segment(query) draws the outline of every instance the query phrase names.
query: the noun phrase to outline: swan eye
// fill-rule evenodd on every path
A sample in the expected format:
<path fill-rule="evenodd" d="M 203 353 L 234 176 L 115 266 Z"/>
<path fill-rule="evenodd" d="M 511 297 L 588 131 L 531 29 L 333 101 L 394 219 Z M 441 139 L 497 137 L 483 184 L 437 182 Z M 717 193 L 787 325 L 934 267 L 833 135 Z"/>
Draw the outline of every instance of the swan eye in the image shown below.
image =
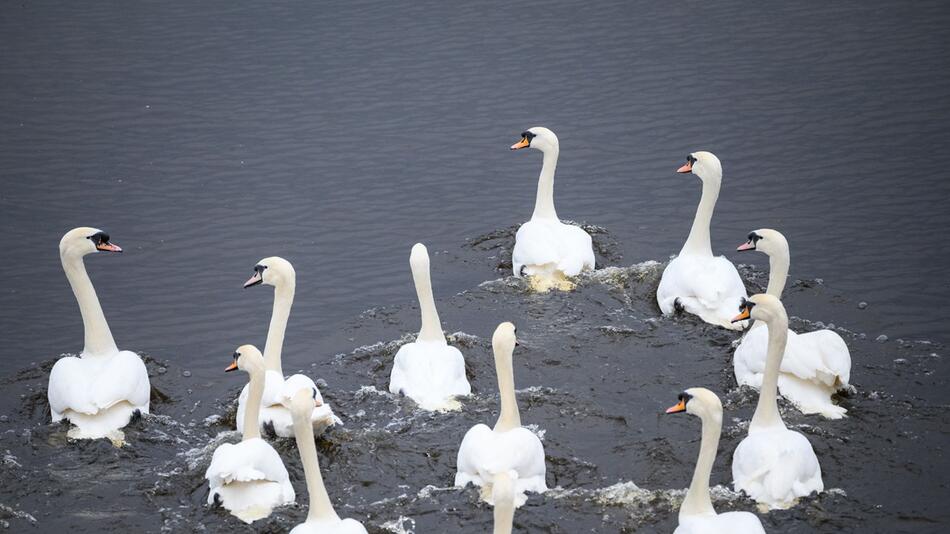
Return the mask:
<path fill-rule="evenodd" d="M 267 267 L 268 266 L 259 264 L 255 266 L 253 270 L 258 273 L 262 275 L 265 269 L 266 271 Z"/>
<path fill-rule="evenodd" d="M 688 402 L 692 399 L 692 395 L 689 394 L 685 392 L 678 394 L 678 400 L 682 401 L 684 404 Z"/>
<path fill-rule="evenodd" d="M 697 160 L 692 154 L 689 154 L 686 159 L 687 161 L 690 165 L 694 164 Z"/>
<path fill-rule="evenodd" d="M 312 398 L 315 399 L 316 399 L 317 395 L 317 390 L 316 388 L 312 388 Z"/>
<path fill-rule="evenodd" d="M 99 245 L 103 243 L 109 243 L 110 238 L 109 235 L 103 232 L 98 232 L 88 237 L 95 245 Z"/>
<path fill-rule="evenodd" d="M 522 137 L 530 142 L 536 135 L 530 131 L 526 131 L 521 133 Z"/>
<path fill-rule="evenodd" d="M 241 356 L 239 352 L 235 351 L 232 356 L 235 361 Z"/>
<path fill-rule="evenodd" d="M 763 237 L 754 232 L 753 232 L 748 235 L 749 242 L 750 241 L 754 244 L 755 244 L 761 239 L 763 239 Z"/>

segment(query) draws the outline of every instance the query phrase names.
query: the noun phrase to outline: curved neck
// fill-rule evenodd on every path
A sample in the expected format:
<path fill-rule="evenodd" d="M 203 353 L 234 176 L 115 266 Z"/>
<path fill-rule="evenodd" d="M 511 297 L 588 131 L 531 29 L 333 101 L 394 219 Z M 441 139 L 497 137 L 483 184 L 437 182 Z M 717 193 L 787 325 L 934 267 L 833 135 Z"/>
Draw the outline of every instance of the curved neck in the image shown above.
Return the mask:
<path fill-rule="evenodd" d="M 701 515 L 716 514 L 710 499 L 709 486 L 711 471 L 715 461 L 721 430 L 722 418 L 721 414 L 707 415 L 702 417 L 702 434 L 700 450 L 698 457 L 691 484 L 679 512 L 680 517 L 687 515 Z"/>
<path fill-rule="evenodd" d="M 282 348 L 284 341 L 285 332 L 295 293 L 295 282 L 286 282 L 275 288 L 275 294 L 272 315 L 263 353 L 266 369 L 277 372 L 283 377 L 281 361 Z"/>
<path fill-rule="evenodd" d="M 245 407 L 244 419 L 243 440 L 247 440 L 256 438 L 260 438 L 259 419 L 259 414 L 262 402 L 265 380 L 265 369 L 254 369 L 249 371 L 250 378 L 248 395 Z"/>
<path fill-rule="evenodd" d="M 502 472 L 495 475 L 495 479 L 493 485 L 494 515 L 494 523 L 493 534 L 511 534 L 513 529 L 514 503 L 513 485 L 510 475 L 506 472 Z"/>
<path fill-rule="evenodd" d="M 777 388 L 778 376 L 787 341 L 788 323 L 787 318 L 777 317 L 767 322 L 768 330 L 768 344 L 765 369 L 757 405 L 750 426 L 750 430 L 759 427 L 766 427 L 778 425 L 785 427 L 777 407 Z"/>
<path fill-rule="evenodd" d="M 421 312 L 421 328 L 417 340 L 420 341 L 439 342 L 446 344 L 439 317 L 435 304 L 432 290 L 430 274 L 427 261 L 425 265 L 415 265 L 412 269 L 413 279 Z"/>
<path fill-rule="evenodd" d="M 543 163 L 541 172 L 539 178 L 535 208 L 531 219 L 543 218 L 552 219 L 558 219 L 555 209 L 554 202 L 554 184 L 553 182 L 558 159 L 559 149 L 553 148 L 543 152 Z"/>
<path fill-rule="evenodd" d="M 299 414 L 292 411 L 293 424 L 297 446 L 300 454 L 304 469 L 309 497 L 309 512 L 306 521 L 311 521 L 323 519 L 339 519 L 333 507 L 325 487 L 320 470 L 315 443 L 312 423 L 309 414 Z"/>
<path fill-rule="evenodd" d="M 712 256 L 710 237 L 710 228 L 711 220 L 720 189 L 720 185 L 717 180 L 704 178 L 702 196 L 696 212 L 691 230 L 686 242 L 681 250 L 680 255 L 695 255 Z"/>
<path fill-rule="evenodd" d="M 85 268 L 81 257 L 66 257 L 60 256 L 65 273 L 79 305 L 84 325 L 84 348 L 82 354 L 86 356 L 101 356 L 114 354 L 118 351 L 94 288 Z"/>
<path fill-rule="evenodd" d="M 770 265 L 769 280 L 766 293 L 780 299 L 786 284 L 790 261 L 788 252 L 781 252 L 775 255 L 770 255 Z"/>
<path fill-rule="evenodd" d="M 520 415 L 515 394 L 512 357 L 513 348 L 509 350 L 503 348 L 495 351 L 495 360 L 501 404 L 501 412 L 493 430 L 502 432 L 516 428 L 521 426 Z"/>

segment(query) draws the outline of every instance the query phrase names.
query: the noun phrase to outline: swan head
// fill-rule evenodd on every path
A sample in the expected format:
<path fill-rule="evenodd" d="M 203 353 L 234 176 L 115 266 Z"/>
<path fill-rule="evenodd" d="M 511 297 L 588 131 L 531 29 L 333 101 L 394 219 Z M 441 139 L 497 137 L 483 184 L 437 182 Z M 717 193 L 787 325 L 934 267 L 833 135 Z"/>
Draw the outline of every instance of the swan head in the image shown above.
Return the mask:
<path fill-rule="evenodd" d="M 295 392 L 291 398 L 290 406 L 290 410 L 294 418 L 308 420 L 315 408 L 321 404 L 317 402 L 317 390 L 314 388 L 301 388 Z"/>
<path fill-rule="evenodd" d="M 751 232 L 748 236 L 748 240 L 737 247 L 736 251 L 744 251 L 755 250 L 760 251 L 770 256 L 788 256 L 789 252 L 787 240 L 780 232 L 770 229 L 759 229 Z"/>
<path fill-rule="evenodd" d="M 280 257 L 275 256 L 262 259 L 255 265 L 253 275 L 244 283 L 244 288 L 262 284 L 269 285 L 276 287 L 295 284 L 295 270 L 290 262 Z"/>
<path fill-rule="evenodd" d="M 750 319 L 759 320 L 769 323 L 777 319 L 784 319 L 787 323 L 787 315 L 784 307 L 781 301 L 777 298 L 771 295 L 765 294 L 756 294 L 749 298 L 742 301 L 739 308 L 740 314 L 732 319 L 732 323 Z"/>
<path fill-rule="evenodd" d="M 426 246 L 421 243 L 417 243 L 411 248 L 410 261 L 410 266 L 413 271 L 427 271 L 429 268 L 429 257 Z"/>
<path fill-rule="evenodd" d="M 511 353 L 518 344 L 516 336 L 516 327 L 510 322 L 504 322 L 497 327 L 492 338 L 493 351 L 500 351 L 506 353 Z"/>
<path fill-rule="evenodd" d="M 259 371 L 263 372 L 265 368 L 265 364 L 262 353 L 254 346 L 249 344 L 238 347 L 232 355 L 233 361 L 224 371 L 229 372 L 237 370 L 241 370 L 249 373 Z"/>
<path fill-rule="evenodd" d="M 61 257 L 81 257 L 91 253 L 102 252 L 122 252 L 121 247 L 112 243 L 108 234 L 96 228 L 88 227 L 78 227 L 66 233 L 62 238 L 59 245 Z"/>
<path fill-rule="evenodd" d="M 708 418 L 717 419 L 721 422 L 723 410 L 721 402 L 717 395 L 705 388 L 690 388 L 679 394 L 677 404 L 667 409 L 665 413 L 670 414 L 685 412 L 703 418 Z"/>
<path fill-rule="evenodd" d="M 678 173 L 692 173 L 698 176 L 703 180 L 714 180 L 721 183 L 722 171 L 721 162 L 715 155 L 707 151 L 697 151 L 688 155 L 686 159 L 686 163 L 677 170 Z"/>
<path fill-rule="evenodd" d="M 511 150 L 519 150 L 525 148 L 533 148 L 544 152 L 555 151 L 559 151 L 559 144 L 557 136 L 550 129 L 543 127 L 533 127 L 521 133 L 521 140 L 510 147 Z"/>

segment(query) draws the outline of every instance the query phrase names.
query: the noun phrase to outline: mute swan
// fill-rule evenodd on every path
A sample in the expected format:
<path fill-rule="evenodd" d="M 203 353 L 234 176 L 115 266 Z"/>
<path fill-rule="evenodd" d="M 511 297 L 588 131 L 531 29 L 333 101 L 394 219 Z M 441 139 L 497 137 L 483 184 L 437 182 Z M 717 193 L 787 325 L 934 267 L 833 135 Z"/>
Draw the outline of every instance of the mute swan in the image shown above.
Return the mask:
<path fill-rule="evenodd" d="M 302 388 L 293 395 L 290 402 L 296 440 L 305 473 L 309 498 L 309 511 L 306 521 L 293 528 L 289 534 L 367 534 L 366 530 L 360 522 L 349 518 L 341 520 L 335 511 L 325 488 L 321 474 L 315 445 L 311 416 L 316 404 L 317 390 Z"/>
<path fill-rule="evenodd" d="M 686 412 L 699 417 L 702 423 L 702 435 L 699 454 L 691 483 L 679 512 L 679 525 L 673 534 L 764 534 L 765 532 L 760 520 L 754 514 L 747 512 L 732 512 L 717 514 L 712 505 L 709 492 L 710 474 L 716 458 L 721 431 L 723 410 L 719 398 L 712 392 L 704 388 L 691 388 L 679 394 L 679 403 L 665 410 L 667 414 Z"/>
<path fill-rule="evenodd" d="M 147 370 L 139 355 L 130 351 L 121 351 L 117 348 L 93 286 L 84 266 L 83 256 L 100 251 L 123 252 L 120 247 L 110 242 L 109 234 L 95 228 L 81 227 L 68 231 L 60 241 L 59 247 L 62 266 L 79 305 L 84 327 L 84 347 L 79 357 L 63 357 L 54 364 L 49 377 L 48 392 L 52 423 L 67 419 L 75 426 L 66 435 L 76 439 L 94 439 L 107 437 L 117 446 L 122 446 L 124 437 L 120 429 L 125 427 L 135 415 L 149 414 L 150 384 Z"/>
<path fill-rule="evenodd" d="M 453 397 L 470 395 L 471 387 L 466 377 L 464 357 L 458 349 L 448 345 L 444 336 L 433 297 L 430 277 L 429 258 L 426 247 L 418 242 L 411 248 L 410 265 L 421 312 L 421 329 L 415 342 L 404 344 L 396 354 L 390 380 L 390 392 L 397 394 L 402 393 L 416 401 L 424 410 L 438 410 L 453 407 Z"/>
<path fill-rule="evenodd" d="M 525 491 L 544 493 L 547 489 L 545 479 L 546 468 L 543 446 L 535 434 L 522 427 L 515 393 L 512 360 L 513 351 L 516 344 L 516 329 L 511 322 L 500 323 L 494 333 L 492 341 L 501 402 L 501 412 L 493 430 L 481 423 L 472 427 L 463 438 L 457 458 L 457 472 L 454 485 L 462 488 L 470 482 L 482 488 L 481 499 L 494 505 L 493 483 L 499 473 L 514 471 L 518 476 L 513 480 L 515 508 L 526 503 Z"/>
<path fill-rule="evenodd" d="M 763 381 L 757 406 L 749 426 L 749 435 L 740 442 L 734 453 L 732 467 L 734 486 L 737 491 L 744 491 L 761 505 L 771 509 L 784 509 L 793 506 L 799 497 L 824 490 L 819 462 L 809 441 L 801 434 L 786 428 L 777 407 L 777 385 L 780 365 L 785 351 L 788 319 L 784 307 L 778 298 L 765 294 L 758 294 L 743 303 L 736 321 L 752 319 L 768 324 L 768 351 Z"/>
<path fill-rule="evenodd" d="M 516 277 L 528 276 L 533 289 L 542 292 L 552 289 L 570 290 L 575 286 L 567 277 L 575 276 L 584 270 L 594 269 L 595 259 L 590 235 L 579 227 L 562 223 L 559 219 L 555 210 L 553 192 L 553 181 L 559 153 L 558 139 L 552 131 L 543 127 L 533 127 L 522 133 L 522 140 L 511 146 L 511 151 L 531 147 L 543 152 L 543 163 L 538 186 L 535 208 L 531 220 L 523 224 L 516 233 L 516 241 L 512 254 L 513 271 Z"/>
<path fill-rule="evenodd" d="M 342 423 L 334 414 L 329 405 L 324 403 L 319 391 L 313 381 L 305 375 L 297 374 L 284 378 L 281 363 L 281 358 L 284 336 L 295 293 L 296 276 L 293 266 L 285 259 L 278 257 L 269 257 L 261 260 L 254 268 L 254 275 L 244 284 L 245 288 L 262 284 L 274 286 L 275 290 L 273 310 L 264 350 L 264 356 L 267 369 L 260 418 L 262 428 L 272 427 L 275 434 L 281 437 L 293 437 L 293 422 L 289 407 L 291 396 L 301 388 L 317 389 L 316 405 L 312 415 L 315 430 L 319 436 L 329 426 Z M 240 395 L 237 414 L 237 430 L 243 433 L 244 413 L 247 402 L 249 386 L 245 386 Z"/>
<path fill-rule="evenodd" d="M 710 239 L 710 223 L 721 186 L 722 171 L 719 159 L 710 152 L 700 151 L 688 155 L 686 164 L 678 169 L 678 173 L 692 173 L 700 177 L 703 183 L 703 193 L 688 238 L 677 257 L 670 261 L 663 273 L 657 292 L 657 300 L 663 314 L 669 314 L 680 308 L 701 318 L 708 323 L 739 330 L 745 327 L 746 323 L 732 324 L 729 320 L 740 303 L 747 295 L 744 285 L 734 265 L 723 256 L 713 257 Z"/>
<path fill-rule="evenodd" d="M 830 330 L 822 330 L 800 334 L 789 330 L 787 343 L 778 379 L 778 387 L 781 394 L 805 414 L 818 413 L 827 418 L 836 419 L 843 417 L 847 410 L 834 404 L 830 398 L 838 389 L 847 389 L 850 376 L 851 358 L 847 345 L 838 334 Z M 748 241 L 738 247 L 738 251 L 757 250 L 766 253 L 770 259 L 769 283 L 766 293 L 780 299 L 785 285 L 790 261 L 789 247 L 786 238 L 776 230 L 760 229 L 749 234 Z M 756 322 L 745 335 L 734 353 L 734 369 L 737 383 L 757 388 L 761 387 L 766 358 L 768 339 L 768 330 L 762 322 Z"/>
<path fill-rule="evenodd" d="M 251 345 L 243 345 L 234 352 L 232 364 L 224 370 L 228 372 L 240 369 L 250 375 L 248 403 L 250 409 L 244 414 L 243 439 L 239 444 L 224 443 L 214 451 L 210 465 L 205 474 L 210 486 L 207 504 L 221 504 L 233 515 L 247 523 L 268 517 L 275 507 L 291 503 L 295 500 L 295 493 L 289 479 L 288 473 L 280 457 L 273 447 L 261 438 L 258 423 L 260 406 L 265 386 L 265 361 L 259 350 Z"/>
<path fill-rule="evenodd" d="M 494 505 L 494 523 L 493 534 L 511 534 L 513 527 L 513 521 L 515 505 L 514 482 L 517 478 L 517 473 L 513 471 L 501 471 L 494 476 L 492 494 Z"/>

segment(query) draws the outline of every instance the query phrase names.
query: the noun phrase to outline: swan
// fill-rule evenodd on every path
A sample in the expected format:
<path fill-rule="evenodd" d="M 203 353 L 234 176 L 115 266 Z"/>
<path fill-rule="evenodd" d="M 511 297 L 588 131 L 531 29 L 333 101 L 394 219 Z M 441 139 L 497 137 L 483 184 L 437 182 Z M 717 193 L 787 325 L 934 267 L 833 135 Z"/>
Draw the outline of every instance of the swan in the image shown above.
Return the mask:
<path fill-rule="evenodd" d="M 553 181 L 559 153 L 558 139 L 552 131 L 543 127 L 534 127 L 523 132 L 521 141 L 511 146 L 511 150 L 518 150 L 529 147 L 539 150 L 543 153 L 543 163 L 539 181 L 534 212 L 530 220 L 522 225 L 516 233 L 516 241 L 512 254 L 513 272 L 516 277 L 527 276 L 533 289 L 542 293 L 552 289 L 569 290 L 575 286 L 568 278 L 578 275 L 581 271 L 594 269 L 595 261 L 591 236 L 580 227 L 561 223 L 555 210 L 553 192 Z"/>
<path fill-rule="evenodd" d="M 764 529 L 758 517 L 751 513 L 742 511 L 717 514 L 711 503 L 709 488 L 710 474 L 715 461 L 721 432 L 723 411 L 720 399 L 712 392 L 704 388 L 691 388 L 680 394 L 678 403 L 665 411 L 669 414 L 685 412 L 699 417 L 702 423 L 702 435 L 699 454 L 691 483 L 679 512 L 679 524 L 673 534 L 765 534 Z"/>
<path fill-rule="evenodd" d="M 349 518 L 341 520 L 334 510 L 322 479 L 315 443 L 311 415 L 316 405 L 317 390 L 313 389 L 301 388 L 291 397 L 290 406 L 297 445 L 301 458 L 305 474 L 310 502 L 307 520 L 293 528 L 289 534 L 367 534 L 367 530 L 358 521 Z"/>
<path fill-rule="evenodd" d="M 433 296 L 430 275 L 428 251 L 423 244 L 417 243 L 411 248 L 410 265 L 421 312 L 421 329 L 415 342 L 402 345 L 396 355 L 390 379 L 390 391 L 395 394 L 401 393 L 413 399 L 425 410 L 441 410 L 458 407 L 458 403 L 451 400 L 456 396 L 466 396 L 471 394 L 471 387 L 466 377 L 464 357 L 458 349 L 448 345 L 444 336 Z"/>
<path fill-rule="evenodd" d="M 245 288 L 263 284 L 273 286 L 275 290 L 273 310 L 265 345 L 264 354 L 266 366 L 265 385 L 259 421 L 263 429 L 271 429 L 279 437 L 293 437 L 293 422 L 289 407 L 291 396 L 301 388 L 317 389 L 317 400 L 312 416 L 315 430 L 319 436 L 330 426 L 343 423 L 334 414 L 329 405 L 325 404 L 314 382 L 305 375 L 297 374 L 284 378 L 281 363 L 281 358 L 284 336 L 295 293 L 296 277 L 294 267 L 286 260 L 279 257 L 268 257 L 258 262 L 250 279 L 244 284 Z M 244 415 L 248 399 L 249 384 L 240 393 L 236 422 L 238 431 L 243 433 Z"/>
<path fill-rule="evenodd" d="M 848 388 L 851 366 L 851 358 L 847 345 L 837 333 L 830 330 L 821 330 L 800 334 L 789 330 L 787 343 L 778 378 L 779 392 L 805 414 L 817 413 L 827 418 L 836 419 L 843 417 L 847 410 L 833 403 L 830 396 L 838 390 Z M 789 247 L 786 239 L 780 232 L 770 229 L 759 229 L 750 233 L 747 242 L 737 247 L 738 251 L 758 250 L 768 255 L 770 263 L 769 281 L 766 293 L 780 299 L 785 285 L 790 261 Z M 734 371 L 738 383 L 756 388 L 761 387 L 766 358 L 768 339 L 768 330 L 762 322 L 755 322 L 743 338 L 734 355 Z"/>
<path fill-rule="evenodd" d="M 84 347 L 79 357 L 69 356 L 61 358 L 54 365 L 49 376 L 48 393 L 52 423 L 67 419 L 74 427 L 67 432 L 68 437 L 76 439 L 89 439 L 108 438 L 117 446 L 124 444 L 124 435 L 121 431 L 133 418 L 150 413 L 150 383 L 147 370 L 142 360 L 135 352 L 118 350 L 83 262 L 83 256 L 101 251 L 119 253 L 123 250 L 111 242 L 108 234 L 96 228 L 80 227 L 69 231 L 62 238 L 59 245 L 62 266 L 79 305 L 84 327 Z"/>
<path fill-rule="evenodd" d="M 494 506 L 493 485 L 499 473 L 513 471 L 518 475 L 514 480 L 514 507 L 521 507 L 526 501 L 525 491 L 542 493 L 548 490 L 545 481 L 546 466 L 543 445 L 536 435 L 522 426 L 515 393 L 512 363 L 512 356 L 516 341 L 516 329 L 512 323 L 506 321 L 496 328 L 492 341 L 501 402 L 501 412 L 493 430 L 484 424 L 475 425 L 465 434 L 458 453 L 455 486 L 464 487 L 470 482 L 482 488 L 481 499 Z"/>
<path fill-rule="evenodd" d="M 722 171 L 719 159 L 710 152 L 700 151 L 688 155 L 686 164 L 678 169 L 678 173 L 693 173 L 701 178 L 703 185 L 703 192 L 688 238 L 677 257 L 670 261 L 664 270 L 657 292 L 657 300 L 663 314 L 672 314 L 674 310 L 681 309 L 698 316 L 708 323 L 739 331 L 746 326 L 745 322 L 733 324 L 730 319 L 741 302 L 747 295 L 744 285 L 734 265 L 724 257 L 713 256 L 710 239 L 710 223 L 721 186 Z"/>
<path fill-rule="evenodd" d="M 767 294 L 757 294 L 743 303 L 736 321 L 752 319 L 765 322 L 768 327 L 768 350 L 763 381 L 755 411 L 749 426 L 748 436 L 739 443 L 733 456 L 732 471 L 735 491 L 744 491 L 766 509 L 784 509 L 793 506 L 800 497 L 824 490 L 819 462 L 811 445 L 805 436 L 786 427 L 779 412 L 777 402 L 777 385 L 780 366 L 785 350 L 788 320 L 784 307 L 778 298 Z"/>
<path fill-rule="evenodd" d="M 224 370 L 228 372 L 239 369 L 250 374 L 248 404 L 251 409 L 244 413 L 243 438 L 239 444 L 224 443 L 214 451 L 211 462 L 205 474 L 210 486 L 207 504 L 220 504 L 233 515 L 247 523 L 268 517 L 275 507 L 295 502 L 295 492 L 290 482 L 288 473 L 280 457 L 270 444 L 261 438 L 258 421 L 265 384 L 265 361 L 259 350 L 252 345 L 243 345 L 234 352 L 232 364 Z"/>

